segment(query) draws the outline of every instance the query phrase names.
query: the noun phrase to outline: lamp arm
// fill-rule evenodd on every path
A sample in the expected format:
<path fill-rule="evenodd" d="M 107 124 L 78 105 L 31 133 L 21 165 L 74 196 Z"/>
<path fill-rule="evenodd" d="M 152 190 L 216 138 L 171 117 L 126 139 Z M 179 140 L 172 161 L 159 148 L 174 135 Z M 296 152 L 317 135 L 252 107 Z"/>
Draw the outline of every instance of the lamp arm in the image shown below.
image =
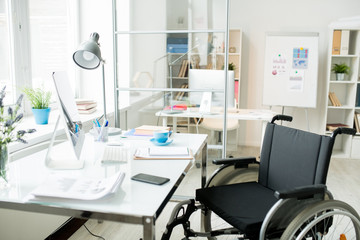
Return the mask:
<path fill-rule="evenodd" d="M 102 72 L 103 88 L 103 106 L 104 116 L 104 120 L 108 119 L 107 118 L 106 111 L 106 101 L 105 86 L 105 74 L 104 65 L 105 63 L 102 59 L 101 63 L 102 67 Z"/>

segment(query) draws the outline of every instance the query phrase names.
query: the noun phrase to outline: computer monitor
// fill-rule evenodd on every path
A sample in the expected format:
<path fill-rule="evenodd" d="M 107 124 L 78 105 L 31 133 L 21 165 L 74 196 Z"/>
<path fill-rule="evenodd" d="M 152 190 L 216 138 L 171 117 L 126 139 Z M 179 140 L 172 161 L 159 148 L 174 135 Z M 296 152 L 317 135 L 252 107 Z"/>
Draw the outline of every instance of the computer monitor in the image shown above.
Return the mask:
<path fill-rule="evenodd" d="M 199 89 L 220 90 L 224 90 L 225 79 L 225 75 L 224 70 L 219 70 L 197 69 L 189 69 L 189 89 L 195 89 L 193 90 Z M 235 107 L 235 94 L 234 90 L 235 86 L 234 77 L 234 71 L 228 71 L 228 82 L 227 95 L 228 107 Z M 224 106 L 224 92 L 212 92 L 212 97 L 211 106 Z M 190 104 L 200 104 L 202 99 L 203 92 L 189 92 L 189 98 Z"/>
<path fill-rule="evenodd" d="M 46 166 L 55 169 L 78 169 L 83 168 L 84 162 L 81 158 L 82 150 L 85 138 L 85 135 L 82 129 L 82 123 L 81 123 L 75 100 L 68 77 L 66 72 L 53 72 L 53 79 L 56 90 L 57 100 L 59 111 L 59 115 L 46 157 Z M 56 136 L 56 132 L 60 119 L 63 123 L 67 140 L 65 143 L 54 146 Z"/>

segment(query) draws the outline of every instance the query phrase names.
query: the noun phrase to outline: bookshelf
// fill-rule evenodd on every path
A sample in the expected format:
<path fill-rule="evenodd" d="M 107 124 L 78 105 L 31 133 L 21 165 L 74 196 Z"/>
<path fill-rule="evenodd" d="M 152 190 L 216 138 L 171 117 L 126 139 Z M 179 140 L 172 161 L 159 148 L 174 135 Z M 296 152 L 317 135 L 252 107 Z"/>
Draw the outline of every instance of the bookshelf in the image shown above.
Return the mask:
<path fill-rule="evenodd" d="M 200 61 L 201 58 L 204 58 L 197 48 L 196 40 L 192 41 L 190 39 L 197 39 L 198 33 L 188 33 L 188 39 L 183 40 L 183 34 L 172 34 L 168 37 L 167 50 L 171 49 L 168 56 L 168 61 L 170 64 L 171 69 L 168 73 L 169 85 L 173 88 L 188 88 L 188 71 L 190 68 L 197 69 L 210 69 L 219 70 L 223 69 L 225 60 L 224 45 L 224 32 L 209 32 L 207 37 L 209 40 L 210 45 L 208 49 L 209 52 L 206 57 L 206 61 Z M 229 30 L 229 46 L 228 63 L 234 67 L 235 79 L 235 96 L 237 103 L 240 98 L 240 92 L 241 60 L 242 33 L 241 29 L 235 28 Z M 178 94 L 174 95 L 174 100 L 182 101 L 187 95 L 187 93 L 183 94 Z M 179 48 L 175 48 L 172 42 L 183 42 L 178 44 Z M 186 42 L 186 48 L 184 48 L 184 43 Z"/>
<path fill-rule="evenodd" d="M 326 126 L 333 124 L 342 124 L 351 127 L 355 127 L 355 111 L 360 112 L 360 81 L 359 77 L 360 37 L 360 28 L 334 28 L 330 30 L 329 38 L 330 42 L 329 51 L 328 55 L 327 94 L 325 133 L 329 135 L 332 133 Z M 337 136 L 333 152 L 333 157 L 346 158 L 353 158 L 360 159 L 360 131 L 356 136 L 340 135 Z M 350 70 L 348 74 L 346 74 L 344 80 L 337 80 L 336 74 L 332 70 L 334 64 L 342 64 L 344 63 L 349 66 Z"/>

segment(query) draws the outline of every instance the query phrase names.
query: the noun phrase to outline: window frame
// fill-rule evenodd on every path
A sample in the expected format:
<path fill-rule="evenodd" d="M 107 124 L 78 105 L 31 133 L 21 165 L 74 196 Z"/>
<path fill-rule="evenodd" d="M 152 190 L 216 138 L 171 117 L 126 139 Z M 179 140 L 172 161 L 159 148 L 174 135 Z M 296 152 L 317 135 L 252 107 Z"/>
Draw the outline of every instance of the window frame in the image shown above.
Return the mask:
<path fill-rule="evenodd" d="M 6 16 L 8 20 L 10 61 L 10 69 L 9 74 L 10 80 L 16 86 L 11 90 L 14 91 L 14 96 L 19 96 L 23 91 L 17 86 L 31 87 L 33 81 L 31 59 L 31 43 L 29 40 L 31 35 L 29 7 L 29 0 L 5 0 L 6 8 Z M 69 13 L 69 23 L 72 41 L 68 43 L 72 49 L 75 49 L 78 44 L 79 40 L 79 0 L 66 0 L 67 2 Z M 75 81 L 75 94 L 78 96 L 80 85 L 77 71 L 69 66 L 67 69 L 68 73 Z M 24 104 L 24 114 L 28 116 L 31 112 L 31 107 L 27 100 Z M 16 98 L 12 101 L 16 102 Z"/>

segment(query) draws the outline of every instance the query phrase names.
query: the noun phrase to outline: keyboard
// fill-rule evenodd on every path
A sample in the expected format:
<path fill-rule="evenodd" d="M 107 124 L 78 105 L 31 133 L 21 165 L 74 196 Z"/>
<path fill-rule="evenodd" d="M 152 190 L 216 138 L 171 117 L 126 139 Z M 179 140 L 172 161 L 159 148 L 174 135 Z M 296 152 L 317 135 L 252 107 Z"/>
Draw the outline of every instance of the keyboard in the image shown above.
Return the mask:
<path fill-rule="evenodd" d="M 127 162 L 128 158 L 129 158 L 128 153 L 128 149 L 123 147 L 115 146 L 106 146 L 104 150 L 103 154 L 101 158 L 101 162 L 104 163 L 117 163 L 115 162 L 123 163 Z"/>

